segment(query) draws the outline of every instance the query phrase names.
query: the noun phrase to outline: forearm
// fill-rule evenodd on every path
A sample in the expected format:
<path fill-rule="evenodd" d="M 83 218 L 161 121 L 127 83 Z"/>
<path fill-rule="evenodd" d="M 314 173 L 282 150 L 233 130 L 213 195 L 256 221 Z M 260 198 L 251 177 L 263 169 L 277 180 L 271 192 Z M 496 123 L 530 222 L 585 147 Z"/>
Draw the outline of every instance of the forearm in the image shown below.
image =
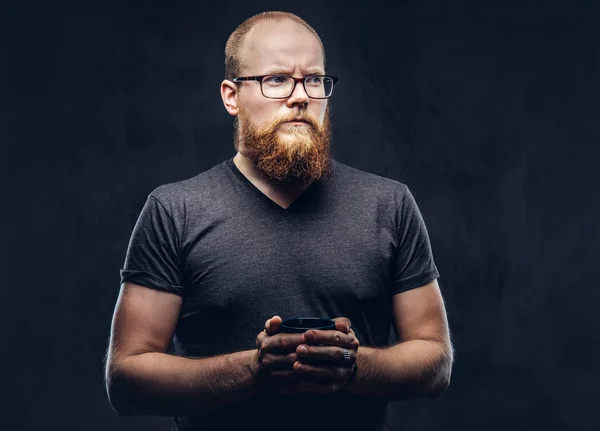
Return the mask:
<path fill-rule="evenodd" d="M 345 387 L 348 392 L 392 400 L 396 400 L 419 397 L 432 397 L 441 394 L 449 385 L 452 363 L 452 352 L 450 347 L 438 342 L 422 340 L 411 340 L 383 349 L 367 347 L 359 347 L 357 358 L 358 371 L 354 380 Z"/>
<path fill-rule="evenodd" d="M 169 416 L 195 414 L 251 397 L 262 390 L 254 378 L 254 364 L 256 351 L 249 350 L 225 355 L 203 358 L 187 358 L 161 353 L 146 353 L 125 358 L 120 361 L 108 382 L 111 403 L 118 412 L 124 415 L 144 415 Z"/>

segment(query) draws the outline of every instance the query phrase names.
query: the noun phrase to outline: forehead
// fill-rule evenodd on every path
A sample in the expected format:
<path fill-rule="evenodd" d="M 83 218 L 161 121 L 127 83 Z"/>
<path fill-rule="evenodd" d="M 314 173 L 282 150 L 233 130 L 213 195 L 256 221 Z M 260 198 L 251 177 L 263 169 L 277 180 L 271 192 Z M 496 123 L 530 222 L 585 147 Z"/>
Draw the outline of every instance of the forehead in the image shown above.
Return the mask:
<path fill-rule="evenodd" d="M 246 36 L 242 47 L 241 58 L 243 71 L 252 74 L 270 73 L 277 69 L 282 72 L 286 71 L 293 72 L 296 67 L 309 73 L 324 72 L 324 60 L 321 45 L 315 35 L 301 24 L 290 20 L 284 20 L 276 22 L 262 22 L 255 25 Z"/>

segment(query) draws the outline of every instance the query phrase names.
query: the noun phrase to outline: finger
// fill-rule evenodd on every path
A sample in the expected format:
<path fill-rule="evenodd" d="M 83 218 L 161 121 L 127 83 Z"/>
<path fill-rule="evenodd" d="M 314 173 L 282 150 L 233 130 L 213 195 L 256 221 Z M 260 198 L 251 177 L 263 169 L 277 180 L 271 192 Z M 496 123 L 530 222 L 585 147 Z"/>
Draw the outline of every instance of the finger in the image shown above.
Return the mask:
<path fill-rule="evenodd" d="M 279 333 L 274 335 L 266 337 L 262 342 L 261 351 L 272 353 L 282 353 L 295 352 L 298 345 L 303 344 L 303 334 Z"/>
<path fill-rule="evenodd" d="M 265 322 L 265 329 L 268 335 L 273 335 L 277 333 L 279 329 L 280 325 L 282 321 L 281 317 L 280 317 L 276 315 Z"/>
<path fill-rule="evenodd" d="M 262 352 L 259 356 L 259 360 L 262 367 L 270 370 L 283 369 L 292 369 L 293 365 L 299 358 L 297 353 L 281 354 L 266 353 Z"/>
<path fill-rule="evenodd" d="M 322 344 L 335 346 L 349 348 L 356 348 L 358 345 L 358 341 L 353 333 L 347 334 L 339 331 L 331 330 L 313 330 L 311 329 L 303 334 L 306 343 L 315 345 L 318 344 Z"/>
<path fill-rule="evenodd" d="M 285 383 L 292 383 L 298 381 L 298 373 L 292 369 L 288 370 L 265 370 L 264 372 L 266 376 L 271 383 L 271 384 L 278 383 L 280 384 Z"/>
<path fill-rule="evenodd" d="M 266 330 L 262 330 L 257 336 L 256 341 L 256 348 L 259 350 L 263 342 L 267 336 Z"/>
<path fill-rule="evenodd" d="M 267 319 L 266 323 L 265 321 L 265 326 L 264 331 L 268 334 L 266 335 L 271 335 L 273 334 L 270 329 L 271 323 L 270 325 L 271 319 Z"/>
<path fill-rule="evenodd" d="M 276 315 L 271 320 L 271 331 L 275 333 L 279 331 L 280 326 L 282 322 L 282 318 L 281 317 Z"/>
<path fill-rule="evenodd" d="M 344 352 L 342 348 L 330 346 L 320 346 L 300 345 L 296 350 L 299 360 L 303 362 L 318 361 L 324 361 L 337 364 L 341 364 L 344 359 Z M 352 362 L 356 361 L 357 352 L 353 349 L 348 351 L 350 355 Z M 301 348 L 305 346 L 305 350 Z M 345 366 L 349 366 L 347 363 Z"/>
<path fill-rule="evenodd" d="M 324 383 L 336 383 L 334 382 L 342 383 L 346 381 L 352 370 L 345 367 L 340 367 L 328 365 L 320 365 L 299 361 L 294 363 L 294 371 L 303 379 L 307 379 Z"/>
<path fill-rule="evenodd" d="M 351 327 L 351 323 L 349 319 L 345 317 L 338 317 L 338 318 L 331 319 L 335 321 L 335 323 L 336 329 L 342 332 L 347 333 L 348 333 Z"/>

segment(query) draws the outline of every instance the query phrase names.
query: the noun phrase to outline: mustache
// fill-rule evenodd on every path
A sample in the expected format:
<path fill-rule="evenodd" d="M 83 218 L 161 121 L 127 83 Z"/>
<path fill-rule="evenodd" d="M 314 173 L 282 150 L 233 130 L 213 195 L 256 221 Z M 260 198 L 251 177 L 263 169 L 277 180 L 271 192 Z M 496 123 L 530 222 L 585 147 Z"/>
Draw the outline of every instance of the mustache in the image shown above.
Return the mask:
<path fill-rule="evenodd" d="M 308 123 L 311 126 L 316 129 L 318 129 L 318 124 L 317 119 L 310 115 L 306 114 L 292 114 L 276 120 L 275 124 L 280 125 L 289 122 L 300 121 Z"/>

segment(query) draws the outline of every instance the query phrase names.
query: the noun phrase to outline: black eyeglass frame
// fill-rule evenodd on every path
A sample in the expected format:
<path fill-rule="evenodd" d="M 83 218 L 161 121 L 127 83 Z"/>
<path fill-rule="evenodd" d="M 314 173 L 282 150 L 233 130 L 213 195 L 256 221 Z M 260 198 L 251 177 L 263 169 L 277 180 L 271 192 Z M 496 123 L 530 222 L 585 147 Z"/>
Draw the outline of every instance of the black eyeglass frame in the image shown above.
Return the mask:
<path fill-rule="evenodd" d="M 312 99 L 318 99 L 320 100 L 327 99 L 332 96 L 334 91 L 336 82 L 338 81 L 338 77 L 330 75 L 308 75 L 304 77 L 300 78 L 296 78 L 292 76 L 288 75 L 280 74 L 269 74 L 265 75 L 242 77 L 237 77 L 232 79 L 232 82 L 238 84 L 244 81 L 258 81 L 260 85 L 261 90 L 261 94 L 266 98 L 275 99 L 286 99 L 290 97 L 293 93 L 298 82 L 302 81 L 303 87 L 308 97 Z M 262 80 L 267 77 L 275 77 L 290 78 L 294 80 L 294 84 L 291 91 L 287 96 L 283 97 L 275 97 L 265 96 L 262 86 Z M 324 97 L 313 97 L 309 95 L 306 86 L 306 80 L 315 77 L 331 78 L 333 82 L 332 84 L 331 95 Z"/>

